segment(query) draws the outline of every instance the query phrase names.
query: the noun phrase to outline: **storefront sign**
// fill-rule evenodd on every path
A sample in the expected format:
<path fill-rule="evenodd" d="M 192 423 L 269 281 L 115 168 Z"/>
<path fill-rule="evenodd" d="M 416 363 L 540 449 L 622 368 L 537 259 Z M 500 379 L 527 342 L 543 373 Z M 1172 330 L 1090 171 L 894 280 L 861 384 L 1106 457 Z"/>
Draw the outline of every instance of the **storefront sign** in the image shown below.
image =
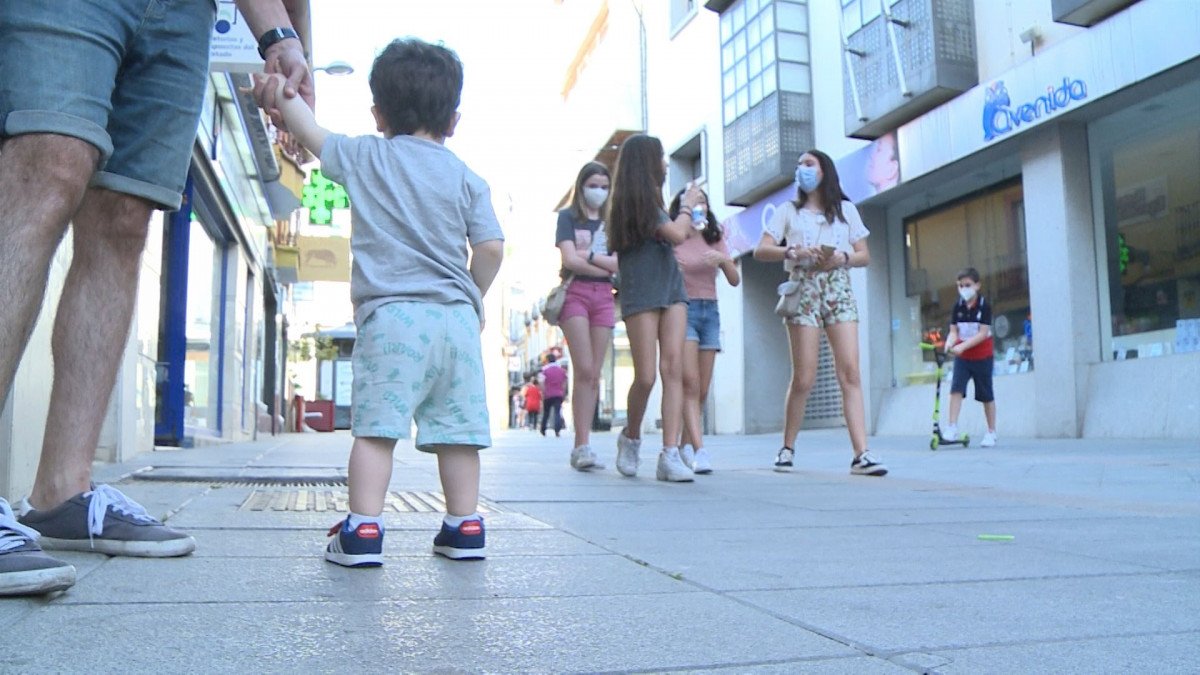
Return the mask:
<path fill-rule="evenodd" d="M 351 273 L 350 252 L 349 239 L 341 237 L 312 237 L 302 236 L 297 239 L 300 253 L 300 266 L 298 277 L 300 281 L 330 281 L 349 282 Z"/>
<path fill-rule="evenodd" d="M 217 19 L 213 29 L 210 47 L 210 72 L 262 72 L 263 62 L 258 53 L 257 42 L 248 24 L 237 9 L 234 1 L 222 0 L 218 4 Z"/>
<path fill-rule="evenodd" d="M 983 107 L 983 118 L 984 140 L 988 141 L 1019 128 L 1023 124 L 1029 124 L 1069 106 L 1074 101 L 1081 101 L 1087 97 L 1087 86 L 1082 80 L 1064 77 L 1058 87 L 1046 86 L 1046 94 L 1013 108 L 1004 80 L 998 80 L 985 90 L 985 99 Z"/>

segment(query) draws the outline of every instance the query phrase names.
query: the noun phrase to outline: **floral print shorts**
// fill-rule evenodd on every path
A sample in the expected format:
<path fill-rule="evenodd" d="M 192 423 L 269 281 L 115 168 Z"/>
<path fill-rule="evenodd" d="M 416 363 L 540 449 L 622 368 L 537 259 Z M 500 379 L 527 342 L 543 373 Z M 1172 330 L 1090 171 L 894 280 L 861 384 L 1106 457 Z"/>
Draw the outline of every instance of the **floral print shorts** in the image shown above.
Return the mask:
<path fill-rule="evenodd" d="M 798 313 L 784 319 L 785 323 L 804 326 L 821 327 L 847 322 L 857 322 L 859 318 L 856 301 L 852 288 L 848 272 L 842 268 L 829 271 L 811 270 L 797 270 L 795 274 L 801 286 L 799 291 L 801 298 Z"/>

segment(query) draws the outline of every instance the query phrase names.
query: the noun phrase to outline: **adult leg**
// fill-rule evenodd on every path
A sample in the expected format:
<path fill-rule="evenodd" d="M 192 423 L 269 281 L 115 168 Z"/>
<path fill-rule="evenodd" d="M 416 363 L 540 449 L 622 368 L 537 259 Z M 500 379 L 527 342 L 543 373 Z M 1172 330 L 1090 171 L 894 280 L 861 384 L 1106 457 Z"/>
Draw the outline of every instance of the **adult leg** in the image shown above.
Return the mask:
<path fill-rule="evenodd" d="M 783 439 L 783 445 L 790 448 L 794 446 L 796 437 L 802 425 L 807 401 L 815 383 L 819 350 L 820 330 L 814 326 L 804 326 L 788 323 L 787 327 L 792 365 L 792 375 L 785 403 L 785 421 Z"/>
<path fill-rule="evenodd" d="M 51 134 L 30 134 L 5 139 L 0 146 L 0 252 L 0 407 L 7 396 L 19 362 L 39 314 L 48 277 L 50 263 L 72 217 L 78 208 L 100 155 L 95 147 L 76 138 Z"/>
<path fill-rule="evenodd" d="M 701 381 L 699 347 L 699 342 L 695 340 L 686 340 L 683 347 L 682 358 L 682 385 L 684 402 L 682 444 L 690 445 L 694 448 L 702 447 L 701 402 Z"/>
<path fill-rule="evenodd" d="M 662 311 L 658 328 L 658 340 L 660 344 L 659 368 L 663 383 L 662 392 L 663 447 L 675 447 L 679 440 L 682 427 L 684 403 L 682 380 L 682 360 L 687 324 L 687 305 L 676 303 Z M 700 437 L 697 429 L 696 438 Z"/>
<path fill-rule="evenodd" d="M 627 396 L 627 422 L 624 433 L 626 437 L 632 440 L 640 440 L 640 431 L 648 399 L 656 380 L 655 370 L 659 335 L 660 310 L 649 310 L 625 318 L 626 327 L 629 340 L 634 372 L 634 377 Z"/>
<path fill-rule="evenodd" d="M 101 189 L 88 189 L 73 222 L 73 257 L 57 312 L 52 339 L 54 378 L 41 459 L 30 501 L 35 508 L 46 510 L 90 488 L 91 464 L 129 330 L 136 299 L 140 263 L 153 204 L 141 198 Z"/>
<path fill-rule="evenodd" d="M 388 438 L 358 437 L 354 441 L 350 455 L 348 469 L 349 506 L 352 513 L 367 516 L 381 516 L 393 468 L 393 453 L 396 440 Z"/>
<path fill-rule="evenodd" d="M 865 421 L 865 407 L 860 376 L 857 322 L 839 322 L 826 327 L 826 332 L 833 355 L 836 375 L 842 392 L 843 411 L 855 458 L 866 450 L 867 440 Z"/>

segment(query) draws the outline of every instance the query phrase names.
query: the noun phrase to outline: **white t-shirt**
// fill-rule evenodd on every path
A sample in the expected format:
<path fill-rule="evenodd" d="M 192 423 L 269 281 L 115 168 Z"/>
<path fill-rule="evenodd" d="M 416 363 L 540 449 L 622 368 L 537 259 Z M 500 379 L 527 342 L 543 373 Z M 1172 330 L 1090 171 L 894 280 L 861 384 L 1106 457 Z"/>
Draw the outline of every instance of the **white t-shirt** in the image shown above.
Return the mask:
<path fill-rule="evenodd" d="M 849 254 L 853 253 L 853 244 L 869 236 L 869 230 L 865 227 L 855 206 L 849 201 L 842 201 L 842 211 L 845 221 L 828 223 L 823 213 L 819 213 L 806 209 L 797 210 L 793 202 L 787 201 L 779 206 L 764 231 L 781 243 L 786 241 L 789 246 L 812 247 L 826 245 L 834 246 L 836 250 Z M 796 261 L 784 259 L 784 269 L 789 272 L 800 264 Z"/>

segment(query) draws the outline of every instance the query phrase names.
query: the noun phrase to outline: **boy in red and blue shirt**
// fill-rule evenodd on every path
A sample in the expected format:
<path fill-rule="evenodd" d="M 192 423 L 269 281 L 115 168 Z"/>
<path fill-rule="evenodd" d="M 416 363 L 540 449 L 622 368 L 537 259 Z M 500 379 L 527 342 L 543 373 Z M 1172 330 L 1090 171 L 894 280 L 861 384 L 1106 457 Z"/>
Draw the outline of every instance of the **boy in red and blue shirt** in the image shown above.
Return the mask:
<path fill-rule="evenodd" d="M 993 339 L 991 334 L 992 314 L 990 303 L 979 293 L 980 275 L 976 269 L 968 267 L 958 272 L 957 283 L 960 299 L 953 308 L 946 348 L 955 358 L 952 377 L 949 420 L 943 435 L 948 439 L 958 439 L 957 420 L 966 391 L 968 380 L 974 380 L 975 399 L 983 404 L 988 430 L 981 443 L 981 447 L 992 447 L 996 444 L 995 406 L 992 382 L 994 355 Z"/>

